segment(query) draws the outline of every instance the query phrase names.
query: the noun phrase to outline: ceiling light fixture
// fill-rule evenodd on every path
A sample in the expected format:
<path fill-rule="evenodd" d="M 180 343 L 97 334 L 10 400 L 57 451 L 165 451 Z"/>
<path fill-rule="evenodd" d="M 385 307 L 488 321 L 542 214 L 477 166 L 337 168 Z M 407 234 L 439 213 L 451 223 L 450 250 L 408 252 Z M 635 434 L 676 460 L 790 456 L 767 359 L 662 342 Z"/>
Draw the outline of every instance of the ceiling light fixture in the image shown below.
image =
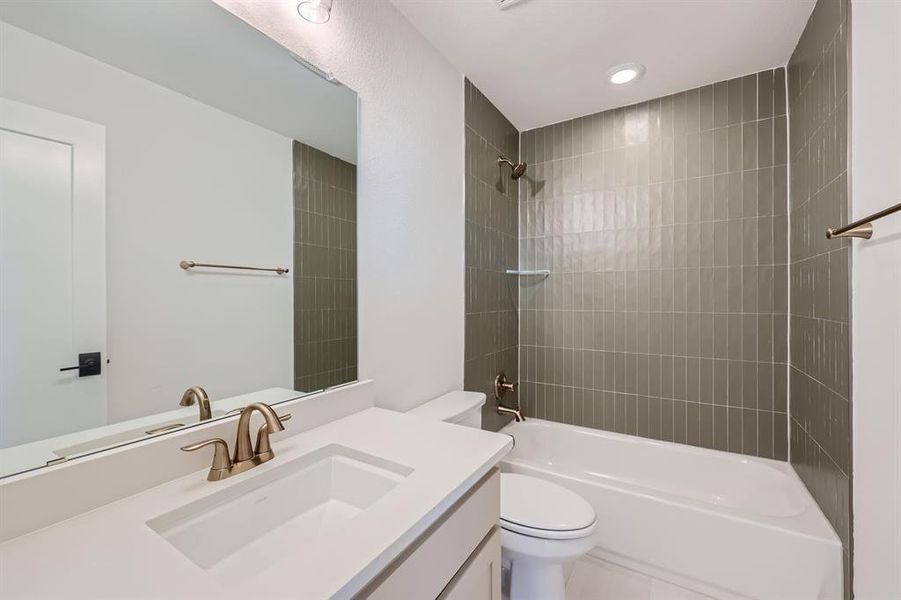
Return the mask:
<path fill-rule="evenodd" d="M 297 11 L 301 17 L 310 22 L 316 24 L 321 24 L 326 23 L 329 19 L 333 0 L 303 0 L 297 4 Z"/>
<path fill-rule="evenodd" d="M 607 77 L 610 83 L 617 85 L 625 84 L 636 80 L 642 77 L 645 72 L 645 67 L 638 63 L 626 63 L 612 67 L 607 72 Z"/>

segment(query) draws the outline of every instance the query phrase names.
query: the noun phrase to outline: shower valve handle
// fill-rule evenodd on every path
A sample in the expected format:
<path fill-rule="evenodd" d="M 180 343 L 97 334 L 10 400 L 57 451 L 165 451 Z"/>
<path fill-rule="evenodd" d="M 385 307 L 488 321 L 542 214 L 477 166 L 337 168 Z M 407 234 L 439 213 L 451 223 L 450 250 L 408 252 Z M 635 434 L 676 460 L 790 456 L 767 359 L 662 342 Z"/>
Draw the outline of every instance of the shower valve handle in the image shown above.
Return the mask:
<path fill-rule="evenodd" d="M 497 399 L 501 399 L 509 392 L 515 392 L 517 385 L 515 382 L 508 381 L 505 374 L 502 372 L 497 375 L 495 382 L 495 391 Z"/>

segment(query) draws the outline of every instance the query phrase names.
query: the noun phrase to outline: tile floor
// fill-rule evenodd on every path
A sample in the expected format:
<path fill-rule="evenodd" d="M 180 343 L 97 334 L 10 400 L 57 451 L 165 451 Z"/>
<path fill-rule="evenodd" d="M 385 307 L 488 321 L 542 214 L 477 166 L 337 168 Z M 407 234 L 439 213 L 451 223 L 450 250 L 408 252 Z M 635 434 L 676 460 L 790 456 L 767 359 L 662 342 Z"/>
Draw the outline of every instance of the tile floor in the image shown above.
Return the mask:
<path fill-rule="evenodd" d="M 613 564 L 589 557 L 583 557 L 567 569 L 566 600 L 715 600 L 713 598 Z"/>

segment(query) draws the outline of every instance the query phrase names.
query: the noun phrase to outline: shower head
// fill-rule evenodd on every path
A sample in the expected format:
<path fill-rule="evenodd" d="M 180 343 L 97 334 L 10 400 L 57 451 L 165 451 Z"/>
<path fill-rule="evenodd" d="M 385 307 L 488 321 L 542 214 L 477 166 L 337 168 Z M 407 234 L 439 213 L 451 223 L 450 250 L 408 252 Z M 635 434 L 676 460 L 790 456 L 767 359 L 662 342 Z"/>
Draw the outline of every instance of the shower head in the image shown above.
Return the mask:
<path fill-rule="evenodd" d="M 517 180 L 523 175 L 525 174 L 527 167 L 527 163 L 514 163 L 502 155 L 499 155 L 497 159 L 498 165 L 503 164 L 507 164 L 512 168 L 511 179 Z"/>

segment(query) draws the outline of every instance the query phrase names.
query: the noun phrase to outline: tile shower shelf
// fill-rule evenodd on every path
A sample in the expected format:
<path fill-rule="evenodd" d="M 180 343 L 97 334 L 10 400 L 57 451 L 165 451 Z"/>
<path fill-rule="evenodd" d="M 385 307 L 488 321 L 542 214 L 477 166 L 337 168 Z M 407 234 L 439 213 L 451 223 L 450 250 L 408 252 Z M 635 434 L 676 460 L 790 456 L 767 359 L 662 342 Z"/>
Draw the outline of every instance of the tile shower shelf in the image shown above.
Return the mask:
<path fill-rule="evenodd" d="M 525 270 L 507 269 L 505 272 L 506 274 L 520 276 L 533 276 L 548 277 L 550 274 L 550 270 L 543 269 L 537 270 Z"/>

